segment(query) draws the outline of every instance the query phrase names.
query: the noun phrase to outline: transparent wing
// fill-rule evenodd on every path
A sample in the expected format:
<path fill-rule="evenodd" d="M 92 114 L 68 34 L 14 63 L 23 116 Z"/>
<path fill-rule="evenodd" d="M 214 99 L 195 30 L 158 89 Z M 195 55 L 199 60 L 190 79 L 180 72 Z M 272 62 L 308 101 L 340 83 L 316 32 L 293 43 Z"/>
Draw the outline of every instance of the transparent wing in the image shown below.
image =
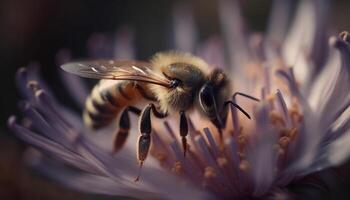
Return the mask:
<path fill-rule="evenodd" d="M 84 61 L 72 62 L 62 65 L 61 67 L 64 71 L 83 77 L 97 79 L 123 80 L 139 81 L 161 85 L 167 87 L 171 87 L 171 81 L 158 72 L 157 72 L 152 69 L 152 64 L 148 62 L 128 60 L 123 61 L 121 60 L 95 60 L 91 61 Z"/>

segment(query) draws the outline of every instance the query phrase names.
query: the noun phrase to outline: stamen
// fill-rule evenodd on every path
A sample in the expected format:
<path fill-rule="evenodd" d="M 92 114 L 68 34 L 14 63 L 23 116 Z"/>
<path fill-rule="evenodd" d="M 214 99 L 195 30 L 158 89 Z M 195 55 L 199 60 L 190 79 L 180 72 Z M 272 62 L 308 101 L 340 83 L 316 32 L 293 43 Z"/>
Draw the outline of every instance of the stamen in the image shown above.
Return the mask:
<path fill-rule="evenodd" d="M 40 89 L 41 89 L 37 81 L 30 80 L 32 81 L 28 81 L 27 84 L 27 88 L 31 90 L 31 92 L 32 90 L 34 94 L 36 92 Z"/>
<path fill-rule="evenodd" d="M 280 146 L 280 147 L 285 149 L 286 148 L 287 148 L 290 142 L 290 138 L 286 136 L 284 136 L 280 138 L 278 142 L 278 143 Z"/>
<path fill-rule="evenodd" d="M 238 169 L 239 159 L 238 152 L 238 148 L 237 144 L 235 140 L 230 138 L 229 140 L 230 152 L 229 150 L 230 156 L 228 157 L 232 158 L 233 167 L 234 169 Z"/>
<path fill-rule="evenodd" d="M 207 138 L 212 150 L 213 150 L 214 156 L 217 157 L 219 156 L 219 150 L 217 145 L 213 137 L 211 132 L 210 132 L 209 128 L 205 128 L 203 129 L 206 136 L 206 138 Z"/>
<path fill-rule="evenodd" d="M 297 128 L 293 128 L 289 131 L 288 136 L 291 140 L 294 140 L 298 133 L 298 129 Z"/>
<path fill-rule="evenodd" d="M 280 106 L 281 107 L 284 118 L 284 119 L 287 123 L 286 124 L 287 128 L 291 127 L 291 120 L 288 114 L 288 109 L 283 97 L 282 94 L 278 88 L 276 94 L 276 95 L 278 99 L 278 101 L 277 101 Z"/>
<path fill-rule="evenodd" d="M 194 170 L 193 165 L 188 161 L 190 160 L 185 160 L 183 156 L 183 153 L 180 148 L 176 141 L 174 140 L 170 145 L 171 149 L 172 149 L 175 156 L 178 161 L 176 162 L 180 162 L 180 163 L 182 167 L 183 172 L 186 173 L 187 176 L 189 176 L 189 178 L 193 180 L 197 180 L 198 182 L 198 177 L 196 176 L 198 171 Z"/>
<path fill-rule="evenodd" d="M 228 162 L 228 160 L 224 157 L 219 157 L 218 159 L 217 157 L 217 162 L 220 167 L 222 168 L 226 166 L 227 166 Z"/>
<path fill-rule="evenodd" d="M 267 94 L 270 94 L 271 90 L 271 85 L 270 70 L 271 68 L 265 65 L 263 69 L 264 69 L 264 79 L 265 85 L 264 83 L 265 89 Z"/>
<path fill-rule="evenodd" d="M 240 134 L 239 133 L 238 138 L 237 140 L 240 147 L 244 147 L 244 146 L 246 143 L 246 138 L 244 134 Z"/>
<path fill-rule="evenodd" d="M 176 138 L 175 134 L 168 121 L 166 119 L 164 122 L 165 127 L 167 130 L 167 131 L 170 135 L 172 139 L 176 140 Z"/>
<path fill-rule="evenodd" d="M 205 179 L 209 179 L 216 178 L 217 176 L 217 175 L 213 167 L 209 166 L 207 167 L 206 167 L 204 171 L 204 175 Z"/>
<path fill-rule="evenodd" d="M 285 122 L 283 118 L 275 111 L 271 111 L 269 114 L 269 118 L 271 123 L 277 125 L 279 124 L 281 126 L 285 126 Z"/>
<path fill-rule="evenodd" d="M 291 70 L 290 68 L 289 73 L 284 70 L 278 70 L 276 71 L 276 75 L 281 77 L 285 80 L 287 81 L 289 89 L 292 93 L 294 96 L 298 98 L 298 100 L 302 100 L 303 99 L 301 94 L 300 93 L 296 82 L 295 81 L 294 74 L 292 68 Z"/>
<path fill-rule="evenodd" d="M 167 166 L 168 161 L 167 154 L 161 152 L 157 152 L 152 154 L 160 163 L 160 165 L 164 167 Z"/>
<path fill-rule="evenodd" d="M 229 180 L 220 169 L 214 156 L 212 155 L 211 154 L 207 145 L 203 137 L 202 136 L 198 136 L 197 138 L 196 136 L 196 141 L 201 150 L 203 157 L 204 160 L 207 161 L 208 165 L 212 166 L 217 171 L 216 173 L 218 176 L 218 182 L 222 182 L 223 184 L 227 184 L 230 189 L 232 189 L 232 185 L 231 185 Z"/>
<path fill-rule="evenodd" d="M 178 161 L 176 161 L 172 169 L 172 171 L 178 175 L 181 175 L 179 174 L 183 173 L 183 168 L 180 162 Z"/>
<path fill-rule="evenodd" d="M 290 109 L 289 110 L 289 114 L 292 120 L 294 126 L 296 126 L 296 125 L 301 123 L 302 122 L 304 117 L 303 116 L 299 111 L 300 110 L 294 109 L 296 108 L 292 108 Z"/>
<path fill-rule="evenodd" d="M 239 125 L 238 114 L 236 108 L 235 110 L 233 105 L 230 105 L 230 109 L 232 122 L 233 126 L 233 131 L 234 135 L 238 134 Z M 235 101 L 235 99 L 231 99 L 234 101 Z"/>

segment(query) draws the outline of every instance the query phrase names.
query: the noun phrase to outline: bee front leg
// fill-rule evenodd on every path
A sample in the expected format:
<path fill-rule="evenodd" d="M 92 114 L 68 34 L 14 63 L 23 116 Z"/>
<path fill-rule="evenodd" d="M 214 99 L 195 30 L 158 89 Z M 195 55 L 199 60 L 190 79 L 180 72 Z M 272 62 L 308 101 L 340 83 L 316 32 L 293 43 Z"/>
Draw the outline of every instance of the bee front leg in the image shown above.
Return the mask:
<path fill-rule="evenodd" d="M 125 108 L 122 113 L 119 120 L 119 129 L 115 137 L 114 141 L 113 154 L 117 153 L 124 145 L 126 141 L 129 134 L 130 126 L 129 112 L 131 112 L 137 115 L 140 115 L 141 111 L 141 110 L 135 107 L 131 106 L 130 106 L 126 108 Z"/>
<path fill-rule="evenodd" d="M 187 148 L 187 141 L 186 137 L 188 133 L 188 124 L 186 116 L 184 111 L 181 111 L 180 114 L 180 135 L 182 140 L 182 144 L 184 153 L 184 157 L 186 156 Z"/>
<path fill-rule="evenodd" d="M 137 157 L 140 163 L 140 170 L 142 169 L 143 163 L 147 157 L 149 150 L 151 142 L 151 134 L 152 130 L 151 119 L 151 111 L 158 118 L 163 118 L 167 116 L 167 115 L 168 114 L 159 112 L 154 105 L 154 104 L 150 103 L 149 105 L 145 107 L 141 113 L 141 115 L 139 123 L 139 127 L 141 135 L 138 140 L 138 144 Z M 135 180 L 136 181 L 138 181 L 140 176 L 140 171 L 139 174 Z"/>

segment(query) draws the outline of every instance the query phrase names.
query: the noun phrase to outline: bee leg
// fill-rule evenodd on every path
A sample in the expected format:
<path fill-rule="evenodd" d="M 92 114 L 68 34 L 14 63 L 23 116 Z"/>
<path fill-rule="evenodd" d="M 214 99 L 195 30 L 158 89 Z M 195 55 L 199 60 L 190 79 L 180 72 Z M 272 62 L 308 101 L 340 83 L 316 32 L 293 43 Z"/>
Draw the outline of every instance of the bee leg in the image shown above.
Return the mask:
<path fill-rule="evenodd" d="M 125 108 L 122 113 L 119 120 L 119 129 L 116 135 L 114 142 L 113 154 L 117 153 L 124 145 L 129 134 L 130 126 L 129 112 L 131 112 L 137 115 L 140 115 L 141 111 L 141 110 L 135 107 L 131 106 Z"/>
<path fill-rule="evenodd" d="M 186 137 L 188 133 L 188 124 L 186 116 L 184 111 L 181 111 L 180 114 L 180 135 L 182 140 L 182 144 L 184 153 L 184 157 L 186 156 L 187 148 L 187 141 Z"/>
<path fill-rule="evenodd" d="M 139 126 L 141 135 L 138 140 L 138 144 L 137 157 L 140 163 L 140 168 L 139 173 L 136 179 L 135 178 L 135 182 L 139 181 L 141 169 L 145 160 L 147 157 L 149 150 L 151 142 L 151 137 L 150 135 L 152 131 L 151 118 L 151 113 L 152 111 L 154 115 L 159 118 L 163 118 L 167 116 L 167 114 L 166 113 L 162 113 L 156 110 L 156 107 L 151 102 L 149 105 L 145 107 L 141 113 L 140 121 L 139 122 Z"/>

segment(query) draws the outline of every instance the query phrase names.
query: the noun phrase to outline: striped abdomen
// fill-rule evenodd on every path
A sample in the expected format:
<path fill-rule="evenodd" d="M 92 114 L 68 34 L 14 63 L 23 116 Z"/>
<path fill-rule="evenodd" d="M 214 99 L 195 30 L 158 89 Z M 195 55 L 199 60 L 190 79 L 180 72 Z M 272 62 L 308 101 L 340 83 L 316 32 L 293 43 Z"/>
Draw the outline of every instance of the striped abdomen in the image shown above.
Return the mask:
<path fill-rule="evenodd" d="M 102 80 L 93 88 L 93 89 L 90 95 L 86 100 L 85 109 L 83 113 L 83 117 L 85 124 L 93 128 L 100 128 L 105 126 L 112 122 L 125 107 L 132 105 L 144 98 L 153 98 L 153 96 L 147 89 L 144 84 L 131 81 Z"/>

